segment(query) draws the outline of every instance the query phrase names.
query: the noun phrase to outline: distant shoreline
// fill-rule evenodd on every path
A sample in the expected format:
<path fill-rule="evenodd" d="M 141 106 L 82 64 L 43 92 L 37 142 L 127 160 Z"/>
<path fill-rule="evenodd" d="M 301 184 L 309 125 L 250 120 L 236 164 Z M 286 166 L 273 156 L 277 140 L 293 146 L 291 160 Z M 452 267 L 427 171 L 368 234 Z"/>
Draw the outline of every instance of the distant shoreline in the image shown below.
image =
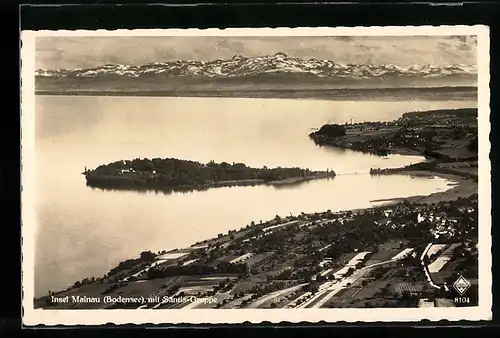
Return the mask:
<path fill-rule="evenodd" d="M 466 87 L 448 87 L 382 88 L 339 88 L 317 89 L 260 89 L 256 90 L 248 89 L 214 90 L 96 90 L 88 90 L 84 89 L 72 90 L 35 90 L 35 95 L 56 96 L 96 96 L 149 97 L 211 97 L 234 98 L 267 98 L 331 100 L 350 100 L 354 98 L 358 100 L 386 99 L 407 97 L 411 99 L 424 99 L 428 97 L 434 100 L 448 100 L 463 101 L 477 99 L 477 87 L 468 86 Z M 460 94 L 456 96 L 452 94 Z"/>

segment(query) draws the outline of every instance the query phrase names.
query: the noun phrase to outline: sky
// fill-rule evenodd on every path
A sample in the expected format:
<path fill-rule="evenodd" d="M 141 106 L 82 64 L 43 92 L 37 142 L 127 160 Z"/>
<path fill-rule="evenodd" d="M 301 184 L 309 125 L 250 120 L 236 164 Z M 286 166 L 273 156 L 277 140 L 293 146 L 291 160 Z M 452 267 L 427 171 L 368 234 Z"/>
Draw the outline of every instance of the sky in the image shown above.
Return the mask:
<path fill-rule="evenodd" d="M 399 36 L 377 37 L 350 36 L 338 37 L 195 37 L 154 37 L 38 37 L 36 41 L 36 68 L 53 69 L 91 68 L 106 64 L 117 64 L 140 65 L 147 63 L 177 60 L 205 60 L 229 58 L 237 54 L 248 56 L 258 56 L 283 52 L 292 57 L 326 59 L 339 63 L 370 64 L 394 64 L 400 66 L 408 66 L 414 64 L 429 64 L 439 66 L 453 64 L 476 64 L 476 36 Z"/>

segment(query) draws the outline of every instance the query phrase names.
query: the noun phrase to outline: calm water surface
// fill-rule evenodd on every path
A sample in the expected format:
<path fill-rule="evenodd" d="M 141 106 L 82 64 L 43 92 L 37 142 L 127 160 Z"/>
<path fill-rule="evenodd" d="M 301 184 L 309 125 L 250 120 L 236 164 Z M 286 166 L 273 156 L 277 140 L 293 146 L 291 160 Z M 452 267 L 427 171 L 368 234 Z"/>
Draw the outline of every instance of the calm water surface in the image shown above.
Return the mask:
<path fill-rule="evenodd" d="M 37 220 L 35 291 L 36 295 L 63 288 L 84 277 L 101 276 L 122 260 L 137 256 L 144 250 L 166 250 L 183 247 L 232 229 L 239 229 L 252 221 L 267 220 L 278 214 L 283 216 L 307 212 L 367 207 L 373 204 L 371 200 L 425 194 L 448 188 L 447 181 L 440 179 L 411 178 L 404 176 L 370 177 L 367 173 L 371 167 L 396 167 L 420 161 L 420 157 L 392 156 L 385 158 L 316 146 L 307 136 L 314 129 L 328 123 L 358 122 L 375 120 L 390 121 L 407 111 L 476 106 L 475 102 L 438 101 L 390 102 L 201 98 L 80 97 L 36 96 L 36 138 Z M 82 172 L 85 167 L 92 168 L 115 160 L 140 158 L 171 157 L 207 162 L 211 161 L 242 162 L 250 166 L 296 166 L 318 170 L 333 169 L 339 174 L 335 179 L 314 181 L 294 187 L 278 188 L 264 186 L 223 188 L 185 194 L 159 195 L 154 193 L 114 192 L 96 190 L 86 187 Z"/>

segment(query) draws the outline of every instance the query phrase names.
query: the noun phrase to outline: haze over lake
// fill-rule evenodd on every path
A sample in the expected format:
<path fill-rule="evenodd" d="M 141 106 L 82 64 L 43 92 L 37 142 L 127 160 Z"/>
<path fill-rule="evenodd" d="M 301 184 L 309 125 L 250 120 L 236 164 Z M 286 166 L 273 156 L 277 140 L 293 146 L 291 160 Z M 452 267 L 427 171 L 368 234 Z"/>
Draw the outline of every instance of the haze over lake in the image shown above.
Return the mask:
<path fill-rule="evenodd" d="M 395 176 L 370 177 L 367 172 L 373 167 L 396 167 L 421 161 L 421 157 L 393 156 L 387 158 L 317 146 L 307 137 L 310 132 L 326 123 L 377 121 L 390 121 L 409 111 L 448 108 L 476 107 L 476 101 L 382 101 L 342 101 L 198 98 L 47 96 L 36 96 L 36 135 L 37 223 L 35 279 L 35 295 L 63 288 L 85 277 L 102 276 L 121 261 L 138 256 L 144 250 L 167 250 L 187 246 L 231 229 L 238 229 L 254 221 L 307 212 L 369 207 L 372 200 L 426 194 L 449 188 L 446 180 Z M 221 188 L 201 192 L 166 194 L 102 191 L 86 187 L 82 170 L 118 160 L 144 158 L 169 157 L 206 162 L 241 162 L 253 167 L 301 167 L 313 170 L 334 169 L 338 175 L 334 180 L 319 180 L 292 187 L 278 188 L 268 186 Z"/>

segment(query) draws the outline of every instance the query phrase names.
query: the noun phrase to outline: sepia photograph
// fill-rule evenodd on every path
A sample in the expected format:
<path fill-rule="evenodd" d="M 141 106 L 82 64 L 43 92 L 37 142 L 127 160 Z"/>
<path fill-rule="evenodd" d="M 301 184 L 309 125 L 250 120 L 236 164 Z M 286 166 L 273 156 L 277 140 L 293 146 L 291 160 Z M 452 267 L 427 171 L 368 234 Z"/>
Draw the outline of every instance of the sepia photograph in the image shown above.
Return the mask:
<path fill-rule="evenodd" d="M 23 303 L 25 324 L 190 323 L 296 322 L 462 320 L 491 319 L 491 190 L 489 126 L 489 34 L 485 26 L 446 26 L 440 27 L 390 27 L 202 30 L 22 31 L 22 201 Z"/>

